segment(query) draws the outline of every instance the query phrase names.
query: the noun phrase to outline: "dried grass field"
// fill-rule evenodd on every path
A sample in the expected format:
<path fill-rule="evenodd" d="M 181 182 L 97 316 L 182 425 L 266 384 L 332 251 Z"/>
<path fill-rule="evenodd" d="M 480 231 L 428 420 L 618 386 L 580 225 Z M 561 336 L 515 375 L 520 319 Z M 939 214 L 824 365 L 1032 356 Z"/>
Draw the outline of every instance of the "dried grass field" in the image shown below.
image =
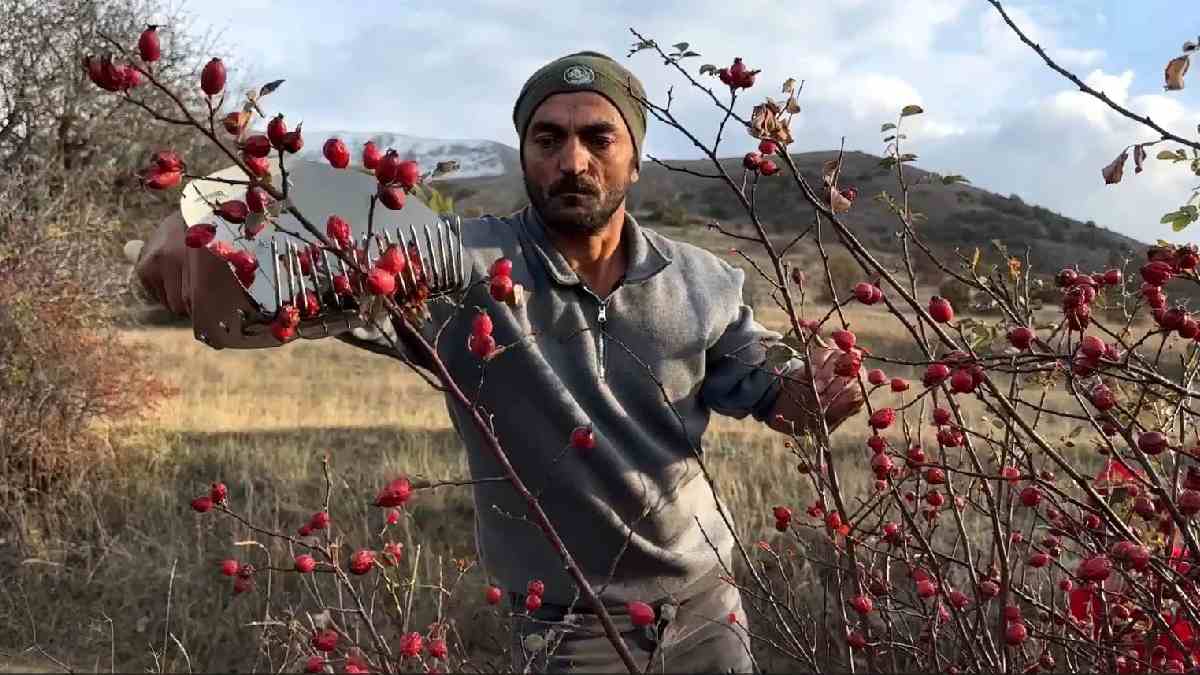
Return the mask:
<path fill-rule="evenodd" d="M 76 507 L 77 521 L 34 531 L 22 548 L 39 554 L 16 562 L 16 572 L 4 586 L 0 620 L 22 635 L 22 643 L 0 646 L 9 655 L 29 647 L 30 627 L 45 650 L 75 668 L 131 670 L 154 666 L 152 651 L 165 651 L 166 670 L 216 670 L 265 668 L 255 657 L 256 620 L 262 620 L 266 587 L 235 597 L 216 567 L 222 558 L 268 554 L 275 560 L 291 560 L 289 551 L 227 518 L 192 514 L 187 502 L 218 478 L 229 486 L 231 504 L 258 526 L 293 531 L 319 508 L 324 495 L 323 457 L 331 474 L 333 518 L 349 538 L 365 541 L 383 528 L 380 512 L 368 505 L 381 483 L 399 474 L 436 481 L 468 479 L 465 455 L 450 422 L 441 396 L 402 364 L 328 339 L 262 351 L 215 351 L 194 340 L 186 328 L 145 328 L 126 332 L 128 340 L 138 342 L 179 394 L 139 423 L 106 429 L 119 471 L 104 474 Z M 473 507 L 469 487 L 452 486 L 418 492 L 400 525 L 387 530 L 383 537 L 405 544 L 404 571 L 418 581 L 411 628 L 422 631 L 440 608 L 478 662 L 504 666 L 507 634 L 502 613 L 482 603 L 482 587 L 489 581 L 478 567 L 471 569 L 448 597 L 431 588 L 455 580 L 461 560 L 474 558 Z M 797 541 L 774 530 L 771 507 L 785 503 L 801 514 L 814 496 L 783 436 L 749 418 L 740 421 L 714 415 L 704 446 L 705 457 L 742 536 L 749 542 L 764 540 L 785 551 Z M 890 354 L 904 345 L 900 323 L 877 307 L 850 306 L 847 316 L 862 345 Z M 846 462 L 843 485 L 852 495 L 864 495 L 871 482 L 868 472 L 853 467 L 868 458 L 863 420 L 850 420 L 834 437 L 839 462 Z M 271 591 L 276 614 L 303 597 L 294 575 L 278 575 Z M 769 307 L 757 314 L 765 325 L 782 331 L 784 314 Z M 71 532 L 85 530 L 98 534 L 85 546 Z M 1066 438 L 1068 427 L 1044 429 L 1048 438 Z M 914 376 L 913 370 L 889 369 L 889 375 Z M 793 584 L 815 584 L 801 574 Z"/>

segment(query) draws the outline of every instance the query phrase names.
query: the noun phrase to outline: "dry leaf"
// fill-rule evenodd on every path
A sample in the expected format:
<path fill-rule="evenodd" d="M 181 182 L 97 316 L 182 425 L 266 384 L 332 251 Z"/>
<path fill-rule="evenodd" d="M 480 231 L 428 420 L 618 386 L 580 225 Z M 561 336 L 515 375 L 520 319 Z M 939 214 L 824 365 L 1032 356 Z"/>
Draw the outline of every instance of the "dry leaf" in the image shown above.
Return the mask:
<path fill-rule="evenodd" d="M 790 94 L 794 92 L 796 82 L 795 78 L 788 78 L 782 85 L 781 93 L 786 93 Z"/>
<path fill-rule="evenodd" d="M 1169 90 L 1180 90 L 1184 88 L 1184 84 L 1183 79 L 1188 70 L 1190 63 L 1189 56 L 1185 55 L 1172 59 L 1167 65 L 1165 69 L 1165 82 L 1164 89 Z"/>
<path fill-rule="evenodd" d="M 800 107 L 797 102 L 793 93 L 787 100 L 785 110 L 791 114 L 795 114 L 800 112 Z"/>
<path fill-rule="evenodd" d="M 840 158 L 835 158 L 826 161 L 822 166 L 822 177 L 824 184 L 828 187 L 835 187 L 835 181 L 840 169 Z"/>
<path fill-rule="evenodd" d="M 1128 157 L 1128 150 L 1123 150 L 1121 154 L 1108 165 L 1102 169 L 1102 176 L 1107 184 L 1112 184 L 1119 183 L 1123 176 L 1123 171 L 1124 165 Z"/>
<path fill-rule="evenodd" d="M 775 140 L 784 145 L 790 144 L 793 140 L 786 120 L 782 120 L 779 116 L 782 108 L 769 97 L 766 103 L 755 106 L 752 112 L 750 123 L 750 134 L 756 138 Z"/>
<path fill-rule="evenodd" d="M 1141 173 L 1143 169 L 1143 163 L 1147 155 L 1144 144 L 1139 144 L 1134 146 L 1134 151 L 1135 173 Z"/>
<path fill-rule="evenodd" d="M 1009 271 L 1012 278 L 1015 280 L 1019 279 L 1022 266 L 1021 260 L 1015 257 L 1011 257 L 1008 262 Z"/>

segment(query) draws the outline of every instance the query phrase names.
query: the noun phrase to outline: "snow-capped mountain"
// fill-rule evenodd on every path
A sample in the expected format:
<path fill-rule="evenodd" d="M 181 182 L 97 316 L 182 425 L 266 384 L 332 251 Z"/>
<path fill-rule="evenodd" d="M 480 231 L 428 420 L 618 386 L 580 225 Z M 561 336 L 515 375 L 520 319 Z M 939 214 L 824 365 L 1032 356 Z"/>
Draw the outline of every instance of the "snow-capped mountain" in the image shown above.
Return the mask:
<path fill-rule="evenodd" d="M 479 139 L 433 139 L 386 132 L 368 132 L 329 130 L 310 130 L 304 127 L 303 132 L 305 144 L 298 156 L 303 160 L 323 161 L 322 146 L 329 137 L 338 137 L 346 143 L 351 155 L 351 165 L 360 165 L 363 145 L 368 141 L 373 141 L 384 154 L 390 148 L 396 149 L 402 159 L 417 161 L 423 171 L 431 170 L 438 162 L 451 160 L 458 161 L 459 170 L 440 179 L 447 180 L 501 176 L 519 166 L 517 150 L 498 142 Z"/>

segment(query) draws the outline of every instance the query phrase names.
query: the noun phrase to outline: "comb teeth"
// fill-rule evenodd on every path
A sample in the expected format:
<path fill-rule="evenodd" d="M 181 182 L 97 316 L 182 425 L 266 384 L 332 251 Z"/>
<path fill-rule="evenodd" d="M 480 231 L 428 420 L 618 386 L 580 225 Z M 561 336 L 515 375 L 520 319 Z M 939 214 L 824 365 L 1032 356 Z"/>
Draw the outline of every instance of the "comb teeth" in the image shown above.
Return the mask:
<path fill-rule="evenodd" d="M 397 276 L 396 291 L 392 298 L 401 304 L 414 296 L 420 286 L 428 287 L 427 300 L 464 290 L 467 285 L 463 261 L 464 255 L 460 218 L 453 216 L 454 223 L 440 218 L 432 230 L 428 224 L 423 227 L 424 238 L 419 237 L 416 226 L 409 225 L 407 234 L 397 227 L 374 236 L 374 243 L 364 236 L 362 244 L 366 253 L 366 269 L 371 268 L 389 246 L 396 245 L 406 263 L 403 272 Z M 270 245 L 275 279 L 275 298 L 277 307 L 292 302 L 303 308 L 306 291 L 312 290 L 317 298 L 318 314 L 303 317 L 303 325 L 320 325 L 324 335 L 339 331 L 337 324 L 343 323 L 349 329 L 357 312 L 357 301 L 335 293 L 333 279 L 336 271 L 349 277 L 350 271 L 346 263 L 326 250 L 311 254 L 310 268 L 306 274 L 300 261 L 303 249 L 292 239 L 279 235 L 271 239 Z M 366 294 L 365 280 L 361 279 L 352 289 L 361 296 Z"/>

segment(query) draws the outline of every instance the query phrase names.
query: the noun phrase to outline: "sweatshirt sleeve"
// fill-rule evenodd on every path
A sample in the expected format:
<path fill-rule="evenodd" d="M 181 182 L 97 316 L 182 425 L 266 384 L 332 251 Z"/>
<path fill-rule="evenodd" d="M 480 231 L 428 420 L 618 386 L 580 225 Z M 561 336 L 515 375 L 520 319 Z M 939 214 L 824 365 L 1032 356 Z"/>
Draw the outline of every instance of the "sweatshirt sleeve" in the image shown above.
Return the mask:
<path fill-rule="evenodd" d="M 700 393 L 701 401 L 715 412 L 738 419 L 751 415 L 757 421 L 766 422 L 782 388 L 782 379 L 774 374 L 766 362 L 766 347 L 782 341 L 782 335 L 763 326 L 754 318 L 753 310 L 743 302 L 744 271 L 729 265 L 733 275 L 735 292 L 726 306 L 730 311 L 723 319 L 725 326 L 723 334 L 706 352 L 706 371 Z M 781 374 L 788 374 L 802 365 L 800 359 L 792 359 L 779 368 Z"/>

